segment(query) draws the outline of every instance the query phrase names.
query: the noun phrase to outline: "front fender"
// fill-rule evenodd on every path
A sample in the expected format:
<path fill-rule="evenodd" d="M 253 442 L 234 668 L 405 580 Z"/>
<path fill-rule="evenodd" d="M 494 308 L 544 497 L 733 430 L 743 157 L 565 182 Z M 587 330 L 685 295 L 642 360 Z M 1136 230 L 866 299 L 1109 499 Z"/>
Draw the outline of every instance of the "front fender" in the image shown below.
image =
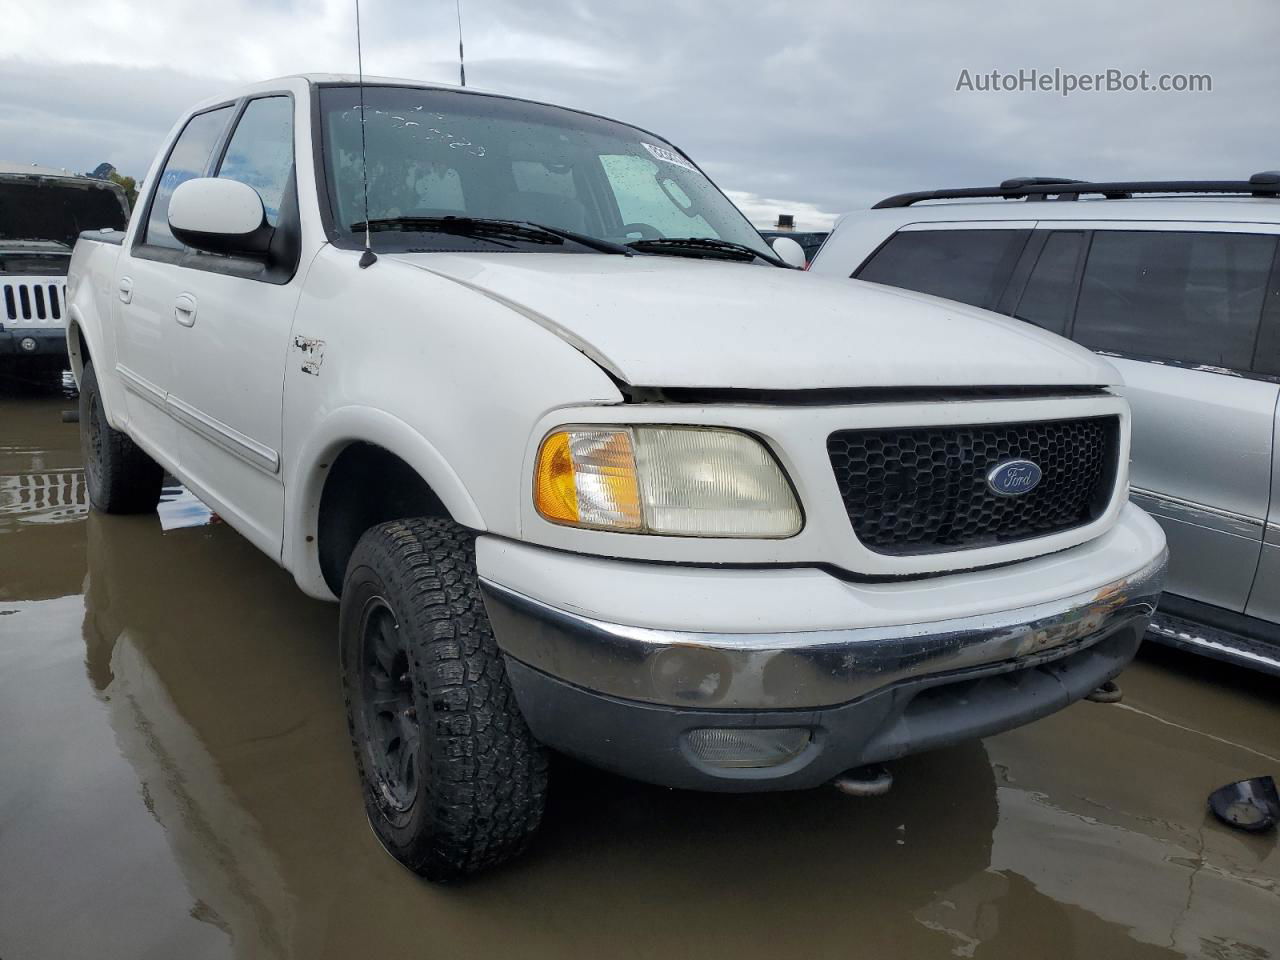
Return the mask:
<path fill-rule="evenodd" d="M 338 408 L 318 424 L 299 451 L 291 474 L 286 483 L 285 524 L 286 535 L 282 550 L 282 564 L 293 572 L 298 585 L 309 595 L 323 599 L 334 599 L 324 579 L 319 564 L 317 530 L 320 500 L 329 468 L 343 448 L 354 442 L 370 443 L 387 450 L 407 463 L 431 488 L 457 522 L 478 531 L 486 529 L 481 513 L 461 479 L 435 446 L 410 425 L 390 414 L 376 408 L 355 405 Z"/>

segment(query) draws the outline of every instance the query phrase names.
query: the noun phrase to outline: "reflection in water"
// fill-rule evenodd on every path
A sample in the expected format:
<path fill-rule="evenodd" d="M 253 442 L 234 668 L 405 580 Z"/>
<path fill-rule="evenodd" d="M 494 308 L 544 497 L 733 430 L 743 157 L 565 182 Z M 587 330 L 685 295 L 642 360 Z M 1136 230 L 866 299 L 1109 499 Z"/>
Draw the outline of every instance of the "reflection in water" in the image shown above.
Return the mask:
<path fill-rule="evenodd" d="M 1274 954 L 1261 944 L 1276 944 L 1280 904 L 1276 882 L 1205 859 L 1205 849 L 1187 850 L 1171 842 L 1057 808 L 1045 795 L 1005 786 L 998 790 L 1000 816 L 988 869 L 939 894 L 936 900 L 914 915 L 921 925 L 946 933 L 954 941 L 953 956 L 973 957 L 982 945 L 996 942 L 1011 920 L 1039 909 L 1019 901 L 1045 898 L 1063 906 L 1061 933 L 1076 943 L 1094 939 L 1089 930 L 1110 925 L 1134 940 L 1125 956 L 1154 955 L 1204 956 L 1228 960 L 1261 960 Z"/>
<path fill-rule="evenodd" d="M 214 514 L 205 504 L 180 485 L 168 478 L 169 482 L 162 488 L 160 500 L 156 511 L 160 519 L 161 527 L 165 531 L 206 525 L 213 522 Z"/>
<path fill-rule="evenodd" d="M 288 576 L 225 525 L 164 530 L 158 517 L 82 517 L 35 524 L 0 513 L 0 830 L 0 956 L 350 957 L 355 956 L 987 957 L 1280 957 L 1280 856 L 1273 841 L 1232 834 L 1203 819 L 1207 788 L 1254 773 L 1259 751 L 1274 753 L 1280 711 L 1274 691 L 1140 663 L 1124 675 L 1131 711 L 1085 703 L 1020 731 L 897 763 L 895 790 L 885 797 L 855 802 L 832 791 L 743 796 L 684 793 L 633 783 L 558 761 L 545 828 L 524 860 L 455 889 L 418 882 L 381 851 L 366 825 L 350 759 L 337 672 L 335 607 L 305 599 Z M 52 424 L 52 405 L 27 434 L 0 451 L 0 475 L 75 470 L 75 428 Z"/>
<path fill-rule="evenodd" d="M 0 400 L 0 600 L 42 600 L 79 593 L 84 572 L 81 521 L 87 511 L 87 494 L 79 461 L 77 425 L 61 422 L 61 410 L 74 404 L 64 397 L 18 402 Z"/>
<path fill-rule="evenodd" d="M 257 826 L 230 793 L 209 753 L 167 694 L 165 685 L 126 634 L 118 640 L 112 659 L 111 722 L 122 755 L 134 766 L 147 810 L 165 828 L 176 859 L 188 869 L 183 870 L 193 902 L 192 916 L 221 928 L 236 942 L 253 942 L 255 955 L 285 956 L 283 933 L 291 917 L 292 905 L 270 849 L 262 844 Z"/>
<path fill-rule="evenodd" d="M 604 919 L 620 935 L 685 947 L 711 932 L 747 956 L 761 953 L 759 910 L 768 902 L 773 933 L 836 947 L 850 936 L 846 923 L 831 924 L 832 911 L 855 916 L 890 903 L 927 904 L 937 886 L 957 883 L 987 865 L 996 814 L 994 777 L 979 743 L 909 763 L 900 774 L 914 784 L 881 801 L 857 804 L 830 791 L 752 797 L 688 794 L 638 785 L 564 763 L 546 830 L 530 856 L 512 869 L 469 885 L 464 897 L 426 887 L 386 858 L 365 828 L 349 762 L 333 650 L 335 608 L 303 599 L 286 574 L 262 560 L 246 542 L 222 526 L 160 533 L 153 521 L 89 516 L 84 632 L 88 675 L 110 705 L 110 720 L 122 754 L 133 765 L 150 812 L 163 825 L 201 915 L 226 930 L 239 950 L 312 955 L 316 923 L 335 894 L 349 899 L 357 912 L 382 897 L 403 903 L 426 929 L 453 926 L 502 905 L 502 914 L 457 931 L 462 941 L 498 949 L 506 938 L 542 928 L 533 953 L 555 954 L 561 936 Z M 346 871 L 352 865 L 378 879 L 373 888 L 350 883 Z M 653 909 L 668 913 L 670 928 L 653 930 Z M 607 952 L 611 937 L 599 929 L 600 949 Z M 412 943 L 414 922 L 397 936 Z M 600 913 L 603 894 L 613 909 Z"/>
<path fill-rule="evenodd" d="M 165 829 L 193 899 L 192 915 L 225 931 L 247 956 L 284 956 L 293 907 L 283 876 L 251 813 L 227 783 L 221 763 L 262 736 L 228 740 L 225 733 L 241 724 L 254 703 L 240 699 L 247 689 L 262 695 L 261 672 L 281 666 L 266 645 L 294 623 L 270 604 L 244 608 L 256 598 L 242 589 L 258 577 L 237 575 L 244 565 L 195 530 L 159 536 L 153 519 L 111 518 L 92 514 L 88 519 L 88 568 L 84 628 L 87 671 L 95 689 L 109 702 L 111 723 L 122 755 L 134 766 L 147 810 Z M 269 713 L 304 706 L 292 697 L 289 703 L 263 703 Z M 249 546 L 237 538 L 225 538 L 231 555 Z M 317 636 L 324 637 L 333 627 L 325 622 Z M 211 748 L 217 744 L 227 752 L 220 758 Z M 225 572 L 208 563 L 228 563 Z"/>
<path fill-rule="evenodd" d="M 88 499 L 83 470 L 78 468 L 70 470 L 31 472 L 0 477 L 0 516 L 4 516 L 10 523 L 57 523 L 78 519 L 88 512 Z"/>
<path fill-rule="evenodd" d="M 994 869 L 1015 872 L 1029 880 L 1040 894 L 1074 905 L 1123 928 L 1138 942 L 1170 948 L 1185 956 L 1198 956 L 1208 943 L 1229 938 L 1240 944 L 1264 944 L 1280 935 L 1280 893 L 1276 883 L 1239 870 L 1235 865 L 1206 859 L 1202 838 L 1190 838 L 1191 848 L 1092 817 L 1062 810 L 1042 795 L 1006 787 L 1000 791 L 1001 825 L 997 831 L 992 860 Z M 1266 950 L 1237 956 L 1268 957 Z M 1152 871 L 1151 864 L 1167 865 L 1167 869 Z"/>

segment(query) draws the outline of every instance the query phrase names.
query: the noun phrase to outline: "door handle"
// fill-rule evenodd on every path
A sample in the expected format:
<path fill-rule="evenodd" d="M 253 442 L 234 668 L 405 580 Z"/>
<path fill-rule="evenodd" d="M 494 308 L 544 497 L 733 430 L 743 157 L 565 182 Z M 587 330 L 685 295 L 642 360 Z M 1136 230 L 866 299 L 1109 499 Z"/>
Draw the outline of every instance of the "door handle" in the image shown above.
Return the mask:
<path fill-rule="evenodd" d="M 132 298 L 133 282 L 131 278 L 127 277 L 121 277 L 118 284 L 118 295 L 121 302 L 128 304 Z"/>
<path fill-rule="evenodd" d="M 176 298 L 174 305 L 175 318 L 179 324 L 188 327 L 193 326 L 196 318 L 196 299 L 191 294 L 183 293 Z"/>

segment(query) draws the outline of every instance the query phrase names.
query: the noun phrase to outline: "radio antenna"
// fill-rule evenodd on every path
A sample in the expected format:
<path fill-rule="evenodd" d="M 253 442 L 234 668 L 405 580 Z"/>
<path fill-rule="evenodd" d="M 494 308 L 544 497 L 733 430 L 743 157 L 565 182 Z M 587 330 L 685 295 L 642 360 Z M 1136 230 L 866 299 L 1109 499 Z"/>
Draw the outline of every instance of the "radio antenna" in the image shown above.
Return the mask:
<path fill-rule="evenodd" d="M 355 4 L 357 41 L 358 71 L 358 83 L 360 114 L 361 154 L 361 168 L 364 214 L 365 248 L 359 261 L 359 267 L 365 269 L 378 260 L 371 247 L 371 234 L 369 220 L 367 153 L 365 130 L 365 109 L 362 54 L 362 45 L 359 0 L 354 0 Z"/>
<path fill-rule="evenodd" d="M 463 35 L 461 11 L 461 0 L 455 0 L 455 6 L 457 18 L 457 22 L 459 46 L 459 54 L 460 86 L 466 87 L 465 74 L 465 67 L 463 45 Z"/>

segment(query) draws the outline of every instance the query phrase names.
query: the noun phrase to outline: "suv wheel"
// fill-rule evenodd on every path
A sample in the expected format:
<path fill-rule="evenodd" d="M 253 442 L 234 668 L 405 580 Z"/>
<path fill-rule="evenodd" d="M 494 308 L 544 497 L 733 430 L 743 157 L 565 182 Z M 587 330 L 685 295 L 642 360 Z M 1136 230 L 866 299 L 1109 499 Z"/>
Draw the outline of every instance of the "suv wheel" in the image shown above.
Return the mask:
<path fill-rule="evenodd" d="M 541 821 L 547 789 L 547 757 L 520 715 L 480 595 L 474 560 L 474 534 L 448 519 L 424 518 L 387 522 L 365 532 L 349 562 L 341 600 L 340 637 L 343 685 L 350 731 L 369 821 L 383 846 L 402 864 L 433 881 L 449 881 L 505 861 L 520 852 Z"/>
<path fill-rule="evenodd" d="M 79 416 L 82 453 L 90 502 L 100 511 L 115 514 L 143 513 L 154 510 L 159 501 L 163 479 L 163 470 L 125 434 L 112 428 L 106 418 L 93 365 L 86 363 L 81 378 L 79 401 Z"/>

